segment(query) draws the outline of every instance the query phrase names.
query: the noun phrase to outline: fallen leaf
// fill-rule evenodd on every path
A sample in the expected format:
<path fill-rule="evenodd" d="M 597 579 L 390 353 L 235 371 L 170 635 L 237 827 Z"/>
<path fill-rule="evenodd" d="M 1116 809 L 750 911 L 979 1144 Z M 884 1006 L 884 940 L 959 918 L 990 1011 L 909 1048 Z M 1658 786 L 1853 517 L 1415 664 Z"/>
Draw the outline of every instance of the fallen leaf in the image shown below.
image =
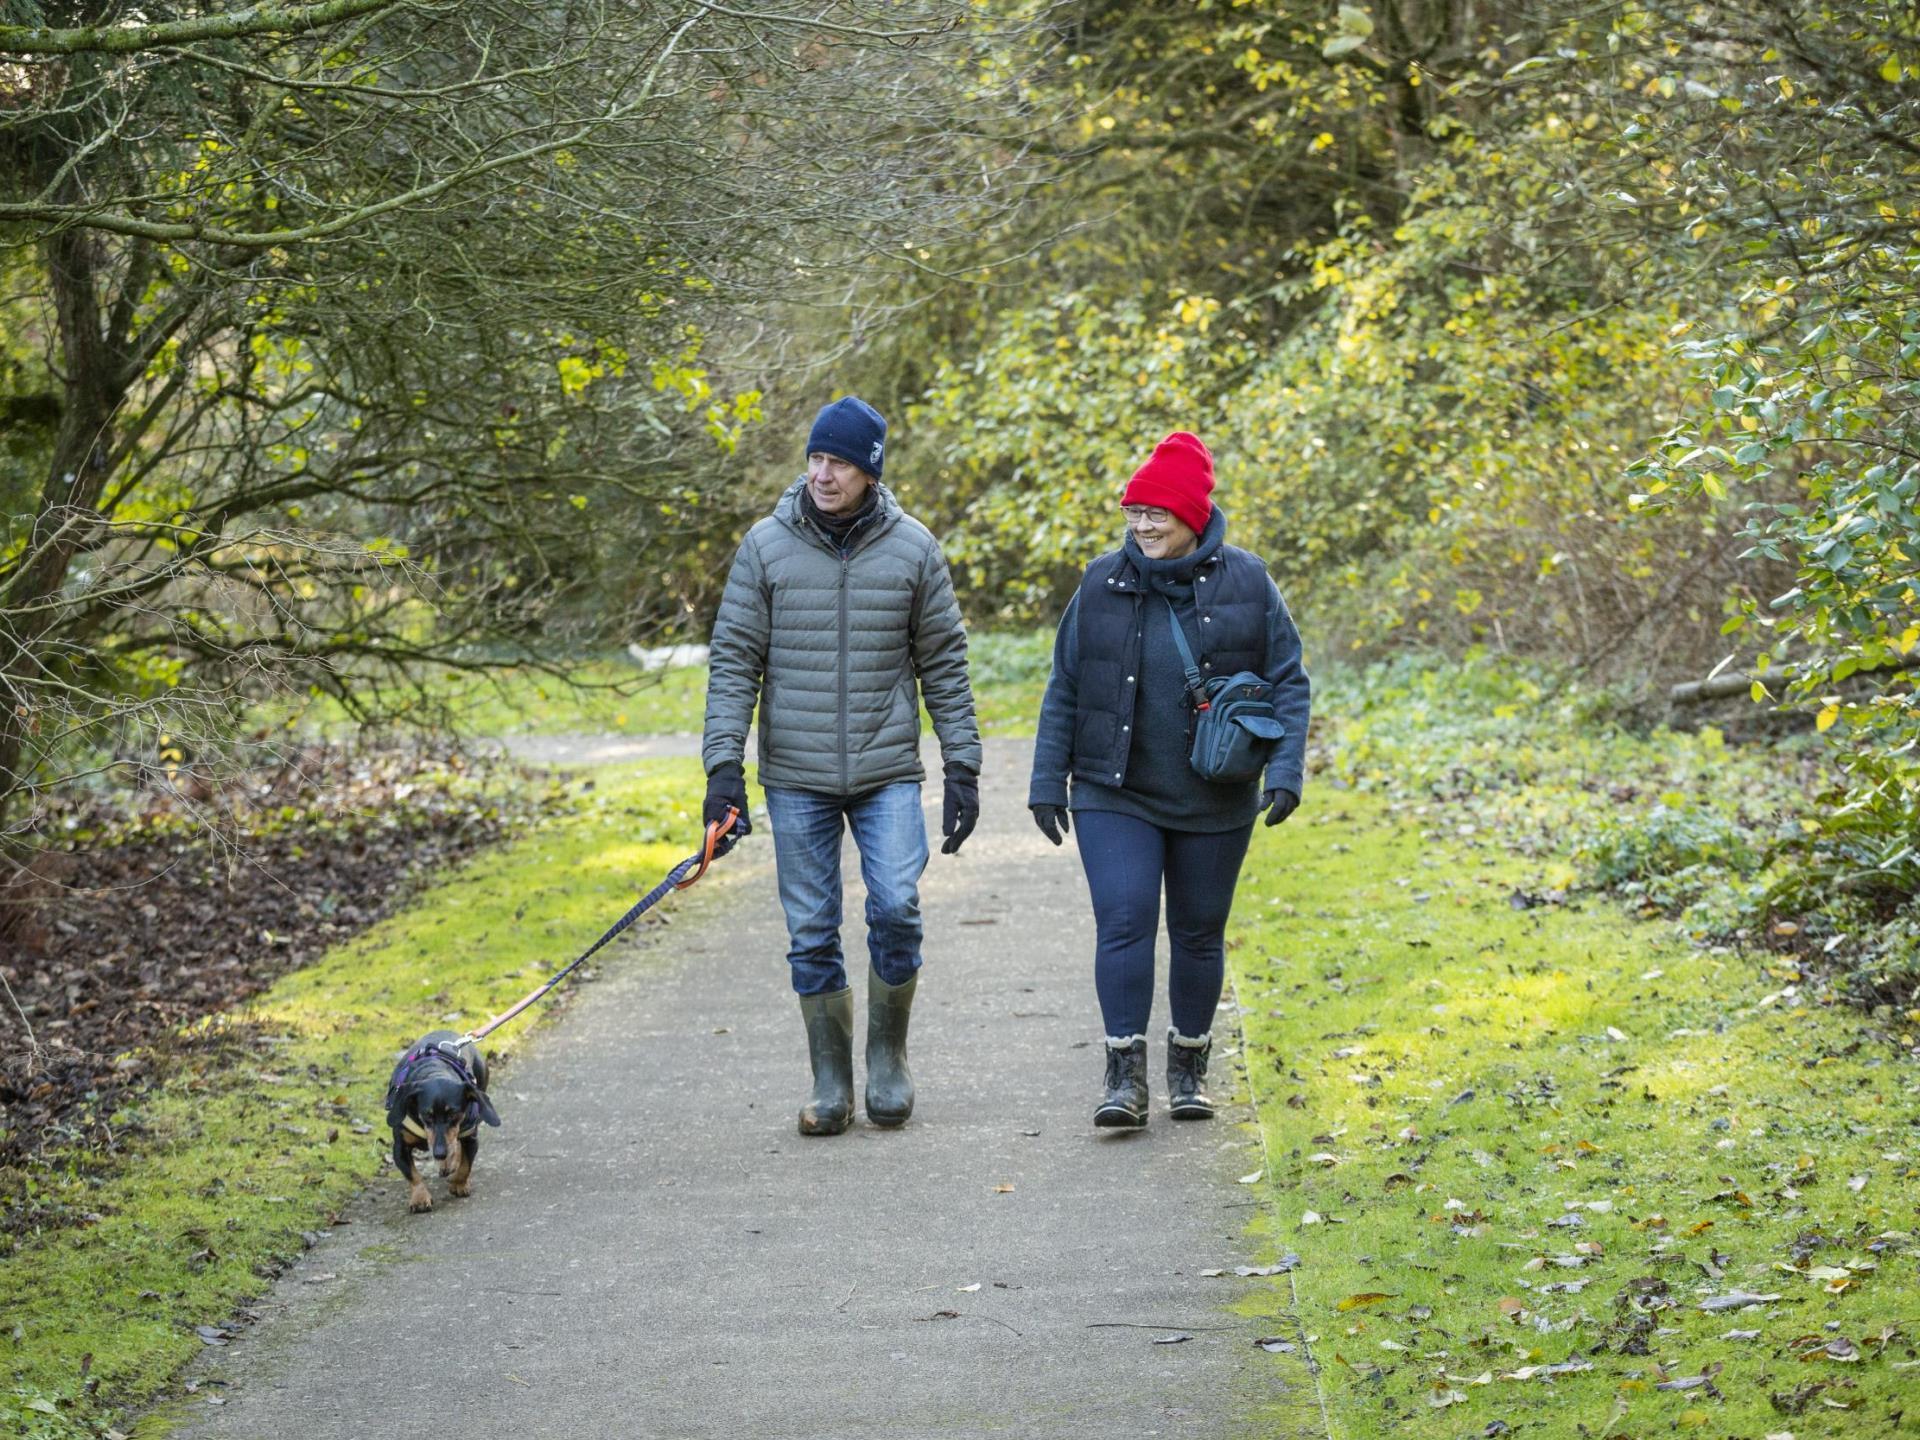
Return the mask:
<path fill-rule="evenodd" d="M 1466 1402 L 1468 1397 L 1462 1392 L 1451 1388 L 1435 1388 L 1430 1397 L 1429 1404 L 1435 1408 L 1443 1408 Z"/>
<path fill-rule="evenodd" d="M 1257 1183 L 1262 1179 L 1263 1171 L 1257 1170 L 1241 1177 L 1236 1182 L 1245 1185 L 1251 1185 Z"/>
<path fill-rule="evenodd" d="M 1241 1277 L 1264 1277 L 1288 1273 L 1296 1269 L 1300 1263 L 1299 1254 L 1287 1251 L 1277 1262 L 1262 1266 L 1234 1266 L 1234 1274 Z"/>
<path fill-rule="evenodd" d="M 1779 1293 L 1759 1293 L 1736 1291 L 1720 1296 L 1710 1297 L 1700 1302 L 1699 1308 L 1704 1312 L 1711 1313 L 1742 1308 L 1748 1305 L 1770 1303 L 1782 1299 Z"/>
<path fill-rule="evenodd" d="M 1526 1366 L 1518 1370 L 1502 1374 L 1501 1379 L 1515 1381 L 1525 1381 L 1535 1379 L 1551 1379 L 1564 1375 L 1588 1372 L 1595 1368 L 1591 1361 L 1581 1360 L 1571 1360 L 1555 1364 Z"/>
<path fill-rule="evenodd" d="M 1303 1226 L 1316 1225 L 1322 1223 L 1322 1215 L 1309 1209 L 1303 1215 L 1299 1223 Z"/>
<path fill-rule="evenodd" d="M 1170 1345 L 1188 1342 L 1195 1338 L 1189 1333 L 1177 1333 L 1155 1338 L 1150 1342 L 1156 1345 Z"/>
<path fill-rule="evenodd" d="M 1003 1194 L 1015 1192 L 1015 1186 L 1010 1183 L 1006 1183 L 995 1186 L 993 1193 Z"/>
<path fill-rule="evenodd" d="M 1282 1337 L 1261 1337 L 1253 1342 L 1255 1346 L 1271 1353 L 1293 1353 L 1297 1348 L 1294 1343 Z"/>
<path fill-rule="evenodd" d="M 1373 1305 L 1390 1298 L 1397 1298 L 1396 1294 L 1387 1292 L 1362 1292 L 1348 1296 L 1337 1303 L 1337 1310 L 1345 1312 Z"/>
<path fill-rule="evenodd" d="M 973 1293 L 981 1290 L 981 1284 L 976 1282 L 965 1286 L 958 1287 L 958 1293 Z"/>

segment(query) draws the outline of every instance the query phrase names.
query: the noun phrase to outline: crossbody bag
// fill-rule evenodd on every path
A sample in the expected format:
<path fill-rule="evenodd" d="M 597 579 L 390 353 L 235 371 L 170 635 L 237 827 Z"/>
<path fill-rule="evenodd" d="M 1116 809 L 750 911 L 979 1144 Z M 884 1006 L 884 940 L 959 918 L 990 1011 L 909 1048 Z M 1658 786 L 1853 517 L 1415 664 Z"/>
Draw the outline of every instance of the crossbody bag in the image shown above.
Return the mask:
<path fill-rule="evenodd" d="M 1224 782 L 1250 779 L 1259 776 L 1285 730 L 1276 713 L 1273 684 L 1257 672 L 1241 671 L 1225 677 L 1203 678 L 1171 601 L 1165 603 L 1171 632 L 1184 669 L 1188 703 L 1193 716 L 1190 764 L 1203 779 Z"/>

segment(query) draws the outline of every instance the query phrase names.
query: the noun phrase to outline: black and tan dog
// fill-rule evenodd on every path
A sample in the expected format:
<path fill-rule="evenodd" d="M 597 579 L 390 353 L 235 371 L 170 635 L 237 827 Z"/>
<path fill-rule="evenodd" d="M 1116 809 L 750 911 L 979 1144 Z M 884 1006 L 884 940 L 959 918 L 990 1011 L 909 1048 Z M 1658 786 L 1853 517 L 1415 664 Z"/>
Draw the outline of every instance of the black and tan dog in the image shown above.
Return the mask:
<path fill-rule="evenodd" d="M 416 1172 L 413 1151 L 430 1151 L 454 1196 L 469 1196 L 472 1165 L 479 1149 L 478 1130 L 481 1123 L 498 1127 L 500 1120 L 486 1093 L 488 1067 L 475 1045 L 454 1032 L 440 1029 L 423 1037 L 404 1053 L 391 1077 L 386 1100 L 387 1117 L 393 1133 L 393 1163 L 410 1185 L 409 1206 L 414 1213 L 431 1210 L 432 1200 L 424 1179 Z"/>

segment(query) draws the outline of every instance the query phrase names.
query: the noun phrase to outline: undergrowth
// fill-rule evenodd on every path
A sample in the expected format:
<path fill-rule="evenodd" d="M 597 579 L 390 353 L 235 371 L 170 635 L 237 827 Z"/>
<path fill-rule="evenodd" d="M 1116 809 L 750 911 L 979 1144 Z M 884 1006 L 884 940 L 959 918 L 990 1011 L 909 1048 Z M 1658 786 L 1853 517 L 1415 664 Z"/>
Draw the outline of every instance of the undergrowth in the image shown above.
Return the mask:
<path fill-rule="evenodd" d="M 1909 896 L 1808 871 L 1810 837 L 1828 847 L 1831 827 L 1812 820 L 1844 754 L 1831 740 L 1812 732 L 1766 743 L 1734 744 L 1711 725 L 1690 731 L 1642 723 L 1628 696 L 1513 661 L 1473 654 L 1460 662 L 1418 657 L 1324 677 L 1315 703 L 1328 724 L 1317 748 L 1325 772 L 1343 785 L 1413 801 L 1436 837 L 1496 836 L 1504 847 L 1542 862 L 1534 894 L 1549 901 L 1580 889 L 1616 895 L 1648 914 L 1669 916 L 1695 945 L 1728 947 L 1790 962 L 1791 978 L 1840 995 L 1894 1025 L 1920 1005 L 1920 909 Z"/>

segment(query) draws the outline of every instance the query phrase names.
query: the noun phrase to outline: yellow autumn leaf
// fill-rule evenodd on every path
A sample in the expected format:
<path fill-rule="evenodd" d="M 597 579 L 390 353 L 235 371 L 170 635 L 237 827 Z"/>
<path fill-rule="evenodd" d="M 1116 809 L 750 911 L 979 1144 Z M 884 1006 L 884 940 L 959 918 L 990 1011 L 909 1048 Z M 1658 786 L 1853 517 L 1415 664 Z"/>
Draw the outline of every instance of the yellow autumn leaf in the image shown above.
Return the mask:
<path fill-rule="evenodd" d="M 1819 711 L 1816 717 L 1816 730 L 1823 733 L 1832 727 L 1838 719 L 1839 711 L 1837 705 L 1827 705 Z"/>

